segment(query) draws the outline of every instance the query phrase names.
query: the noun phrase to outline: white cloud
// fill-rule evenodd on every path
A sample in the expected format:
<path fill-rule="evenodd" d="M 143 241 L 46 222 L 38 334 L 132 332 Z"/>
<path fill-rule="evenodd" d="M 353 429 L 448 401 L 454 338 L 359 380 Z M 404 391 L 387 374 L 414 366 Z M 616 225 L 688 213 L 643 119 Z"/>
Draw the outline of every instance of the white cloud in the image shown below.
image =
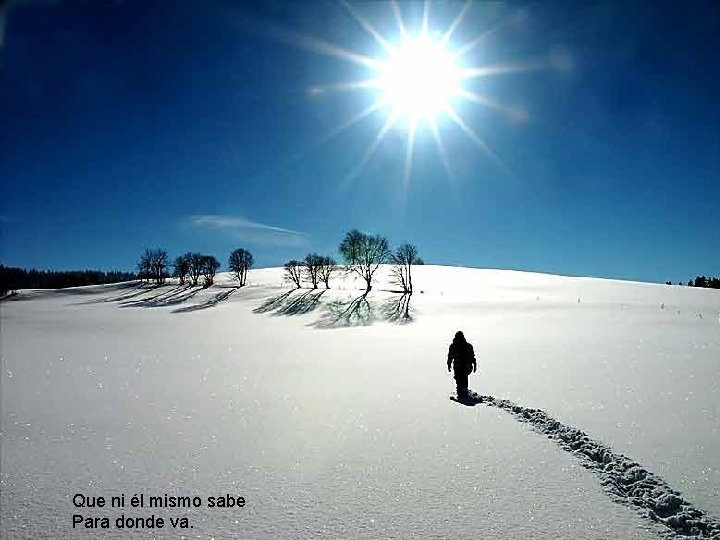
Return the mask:
<path fill-rule="evenodd" d="M 250 243 L 281 246 L 296 246 L 304 244 L 307 239 L 307 234 L 298 231 L 267 225 L 249 220 L 242 217 L 223 215 L 194 215 L 189 218 L 190 224 L 196 228 L 220 230 L 228 232 L 240 239 Z"/>

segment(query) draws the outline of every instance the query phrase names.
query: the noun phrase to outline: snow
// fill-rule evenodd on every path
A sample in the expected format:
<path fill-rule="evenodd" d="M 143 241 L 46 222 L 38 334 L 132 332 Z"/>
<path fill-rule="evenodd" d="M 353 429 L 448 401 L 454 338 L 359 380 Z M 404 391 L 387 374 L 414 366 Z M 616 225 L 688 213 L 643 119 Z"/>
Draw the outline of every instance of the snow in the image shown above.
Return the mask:
<path fill-rule="evenodd" d="M 127 284 L 49 291 L 25 291 L 2 303 L 2 359 L 0 435 L 0 530 L 3 538 L 54 538 L 177 537 L 175 531 L 72 530 L 72 514 L 118 517 L 120 509 L 74 509 L 72 495 L 242 495 L 248 503 L 242 509 L 153 510 L 164 517 L 186 515 L 195 528 L 182 531 L 187 538 L 391 538 L 468 536 L 519 538 L 655 538 L 671 530 L 608 489 L 607 479 L 583 461 L 583 456 L 507 408 L 489 402 L 466 408 L 447 399 L 455 386 L 445 366 L 447 347 L 456 330 L 462 329 L 478 355 L 478 374 L 470 376 L 470 387 L 501 405 L 507 399 L 523 409 L 542 409 L 544 415 L 634 464 L 668 489 L 653 494 L 660 518 L 679 505 L 674 495 L 715 522 L 720 515 L 719 424 L 720 292 L 683 287 L 494 270 L 425 266 L 414 269 L 409 323 L 387 322 L 399 295 L 388 292 L 388 268 L 382 268 L 366 303 L 354 317 L 339 317 L 348 301 L 362 294 L 359 280 L 333 278 L 330 291 L 290 291 L 279 269 L 252 270 L 246 288 L 236 289 L 228 274 L 219 274 L 216 285 L 206 290 L 184 289 L 171 282 L 160 289 Z M 126 508 L 123 513 L 142 518 L 152 511 Z"/>
<path fill-rule="evenodd" d="M 575 454 L 581 461 L 582 465 L 595 471 L 601 478 L 601 483 L 618 502 L 643 509 L 649 518 L 662 524 L 683 536 L 711 537 L 720 535 L 720 521 L 713 519 L 684 500 L 678 491 L 671 488 L 664 481 L 642 467 L 636 462 L 614 451 L 607 446 L 591 438 L 580 430 L 564 425 L 540 410 L 520 406 L 508 400 L 498 400 L 491 396 L 483 396 L 471 392 L 452 399 L 470 407 L 481 403 L 510 411 L 519 421 L 530 423 L 540 432 L 557 441 L 566 450 Z"/>

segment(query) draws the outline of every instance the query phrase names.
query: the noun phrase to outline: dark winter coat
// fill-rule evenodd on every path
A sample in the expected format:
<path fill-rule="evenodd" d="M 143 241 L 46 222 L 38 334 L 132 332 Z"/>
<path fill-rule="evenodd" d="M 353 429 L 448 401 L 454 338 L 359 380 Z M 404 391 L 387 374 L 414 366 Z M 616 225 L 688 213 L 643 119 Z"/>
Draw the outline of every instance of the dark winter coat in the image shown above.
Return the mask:
<path fill-rule="evenodd" d="M 450 345 L 448 353 L 448 368 L 453 367 L 455 374 L 468 375 L 476 368 L 476 361 L 473 346 L 465 340 L 460 340 L 456 339 Z"/>

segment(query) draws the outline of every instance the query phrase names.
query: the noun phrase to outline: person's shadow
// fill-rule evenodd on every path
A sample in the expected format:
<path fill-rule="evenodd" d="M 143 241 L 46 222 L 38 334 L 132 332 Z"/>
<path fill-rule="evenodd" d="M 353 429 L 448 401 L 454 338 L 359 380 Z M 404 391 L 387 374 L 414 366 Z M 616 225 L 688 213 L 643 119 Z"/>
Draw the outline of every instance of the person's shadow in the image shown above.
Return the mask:
<path fill-rule="evenodd" d="M 472 391 L 467 392 L 458 396 L 451 396 L 450 399 L 459 403 L 463 405 L 472 407 L 483 402 L 483 396 L 480 395 Z"/>

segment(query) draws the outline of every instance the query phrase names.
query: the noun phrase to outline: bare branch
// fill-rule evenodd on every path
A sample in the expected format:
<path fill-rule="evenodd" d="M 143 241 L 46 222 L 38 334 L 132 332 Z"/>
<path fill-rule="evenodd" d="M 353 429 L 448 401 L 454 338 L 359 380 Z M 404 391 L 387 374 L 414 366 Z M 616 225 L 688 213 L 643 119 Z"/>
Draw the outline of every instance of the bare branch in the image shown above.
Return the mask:
<path fill-rule="evenodd" d="M 187 254 L 176 257 L 173 264 L 173 277 L 179 278 L 179 285 L 185 285 L 185 280 L 189 273 L 190 267 L 190 262 Z"/>
<path fill-rule="evenodd" d="M 295 284 L 298 289 L 301 288 L 301 278 L 302 266 L 300 262 L 296 260 L 289 260 L 284 266 L 285 277 L 290 280 Z"/>
<path fill-rule="evenodd" d="M 413 293 L 411 269 L 413 264 L 422 264 L 422 260 L 419 257 L 417 247 L 411 244 L 403 244 L 391 255 L 390 259 L 394 265 L 391 271 L 395 283 L 402 287 L 402 293 Z"/>
<path fill-rule="evenodd" d="M 241 287 L 246 284 L 248 270 L 251 268 L 254 262 L 252 254 L 244 249 L 240 248 L 235 250 L 230 254 L 228 266 L 231 272 L 233 272 Z"/>
<path fill-rule="evenodd" d="M 215 276 L 217 271 L 220 267 L 220 263 L 214 256 L 208 255 L 202 255 L 202 265 L 201 267 L 204 278 L 203 286 L 206 288 L 213 285 Z"/>
<path fill-rule="evenodd" d="M 330 289 L 329 282 L 330 278 L 333 273 L 337 270 L 337 265 L 334 259 L 330 257 L 321 257 L 320 265 L 318 270 L 319 274 L 321 280 L 325 283 L 326 289 Z"/>
<path fill-rule="evenodd" d="M 202 274 L 203 266 L 203 255 L 199 253 L 188 253 L 185 255 L 189 261 L 189 276 L 191 280 L 191 284 L 195 287 L 198 283 L 199 278 Z"/>
<path fill-rule="evenodd" d="M 140 278 L 149 281 L 152 279 L 159 285 L 164 283 L 167 273 L 168 256 L 167 252 L 161 249 L 146 249 L 139 262 L 138 267 Z"/>
<path fill-rule="evenodd" d="M 304 274 L 309 279 L 312 284 L 314 289 L 318 289 L 319 272 L 322 260 L 321 256 L 315 253 L 312 253 L 307 255 L 303 261 L 302 260 Z"/>
<path fill-rule="evenodd" d="M 372 280 L 373 276 L 380 264 L 387 261 L 390 253 L 387 239 L 379 235 L 370 236 L 355 230 L 348 232 L 339 249 L 347 264 L 345 271 L 355 273 L 364 279 L 366 283 L 366 294 L 370 292 Z"/>

